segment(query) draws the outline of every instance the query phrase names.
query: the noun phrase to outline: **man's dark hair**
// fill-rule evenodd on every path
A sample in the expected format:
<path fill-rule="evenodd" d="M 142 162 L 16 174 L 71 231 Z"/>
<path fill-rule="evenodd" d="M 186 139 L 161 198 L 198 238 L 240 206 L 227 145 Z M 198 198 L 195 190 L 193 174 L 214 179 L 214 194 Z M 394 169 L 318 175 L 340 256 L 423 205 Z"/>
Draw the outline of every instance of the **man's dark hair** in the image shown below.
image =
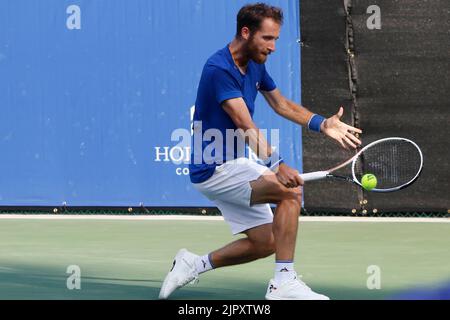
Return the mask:
<path fill-rule="evenodd" d="M 237 19 L 237 30 L 236 37 L 239 38 L 241 37 L 241 31 L 243 27 L 248 27 L 252 33 L 260 29 L 262 23 L 264 19 L 269 18 L 273 19 L 277 23 L 281 25 L 283 24 L 284 17 L 283 16 L 283 12 L 281 8 L 270 6 L 264 3 L 257 3 L 255 4 L 250 4 L 242 7 L 238 14 Z"/>

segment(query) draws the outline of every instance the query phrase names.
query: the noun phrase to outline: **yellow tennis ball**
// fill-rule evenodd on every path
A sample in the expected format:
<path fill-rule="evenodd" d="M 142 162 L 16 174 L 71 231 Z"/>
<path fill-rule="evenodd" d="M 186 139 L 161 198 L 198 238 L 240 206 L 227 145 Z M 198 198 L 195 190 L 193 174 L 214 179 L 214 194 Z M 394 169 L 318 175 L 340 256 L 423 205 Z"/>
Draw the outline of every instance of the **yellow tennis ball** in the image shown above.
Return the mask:
<path fill-rule="evenodd" d="M 375 175 L 371 174 L 366 174 L 362 176 L 361 183 L 364 189 L 368 190 L 366 191 L 371 191 L 372 189 L 376 188 L 377 184 L 377 179 Z"/>

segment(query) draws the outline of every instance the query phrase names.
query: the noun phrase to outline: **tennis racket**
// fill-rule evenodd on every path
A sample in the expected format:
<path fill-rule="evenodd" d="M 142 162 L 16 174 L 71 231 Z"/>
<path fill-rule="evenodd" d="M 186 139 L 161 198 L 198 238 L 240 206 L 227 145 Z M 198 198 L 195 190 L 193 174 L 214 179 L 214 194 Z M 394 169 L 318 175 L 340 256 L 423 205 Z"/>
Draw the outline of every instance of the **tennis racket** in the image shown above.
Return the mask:
<path fill-rule="evenodd" d="M 362 186 L 361 180 L 363 175 L 368 174 L 372 174 L 376 176 L 377 180 L 377 186 L 370 192 L 394 192 L 406 188 L 415 182 L 419 177 L 422 171 L 423 165 L 423 155 L 421 150 L 417 144 L 410 140 L 403 138 L 393 137 L 379 140 L 371 143 L 358 152 L 354 157 L 335 167 L 325 171 L 320 171 L 302 174 L 299 176 L 306 182 L 324 179 L 334 179 L 347 181 Z M 352 177 L 335 174 L 335 172 L 351 164 Z"/>

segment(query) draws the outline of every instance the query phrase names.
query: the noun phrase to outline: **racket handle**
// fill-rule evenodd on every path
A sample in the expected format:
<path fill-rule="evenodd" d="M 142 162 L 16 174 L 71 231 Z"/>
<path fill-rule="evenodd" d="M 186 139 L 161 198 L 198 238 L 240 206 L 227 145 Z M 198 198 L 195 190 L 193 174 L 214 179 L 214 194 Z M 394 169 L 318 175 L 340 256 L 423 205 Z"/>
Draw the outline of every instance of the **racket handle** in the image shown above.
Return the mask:
<path fill-rule="evenodd" d="M 319 171 L 315 172 L 302 174 L 300 174 L 300 176 L 305 182 L 318 180 L 325 179 L 329 173 L 330 172 L 324 171 Z"/>

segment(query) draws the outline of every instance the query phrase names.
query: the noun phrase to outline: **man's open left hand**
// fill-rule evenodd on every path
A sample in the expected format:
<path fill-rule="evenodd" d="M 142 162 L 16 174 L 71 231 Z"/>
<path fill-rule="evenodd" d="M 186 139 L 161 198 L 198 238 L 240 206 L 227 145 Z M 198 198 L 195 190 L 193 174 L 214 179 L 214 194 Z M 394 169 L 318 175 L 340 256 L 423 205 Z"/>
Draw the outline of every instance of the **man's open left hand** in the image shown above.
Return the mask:
<path fill-rule="evenodd" d="M 363 143 L 354 135 L 357 134 L 361 134 L 362 130 L 348 125 L 340 120 L 344 113 L 344 108 L 341 106 L 339 112 L 322 123 L 321 128 L 321 132 L 322 132 L 329 137 L 335 140 L 344 148 L 348 150 L 355 149 Z"/>

